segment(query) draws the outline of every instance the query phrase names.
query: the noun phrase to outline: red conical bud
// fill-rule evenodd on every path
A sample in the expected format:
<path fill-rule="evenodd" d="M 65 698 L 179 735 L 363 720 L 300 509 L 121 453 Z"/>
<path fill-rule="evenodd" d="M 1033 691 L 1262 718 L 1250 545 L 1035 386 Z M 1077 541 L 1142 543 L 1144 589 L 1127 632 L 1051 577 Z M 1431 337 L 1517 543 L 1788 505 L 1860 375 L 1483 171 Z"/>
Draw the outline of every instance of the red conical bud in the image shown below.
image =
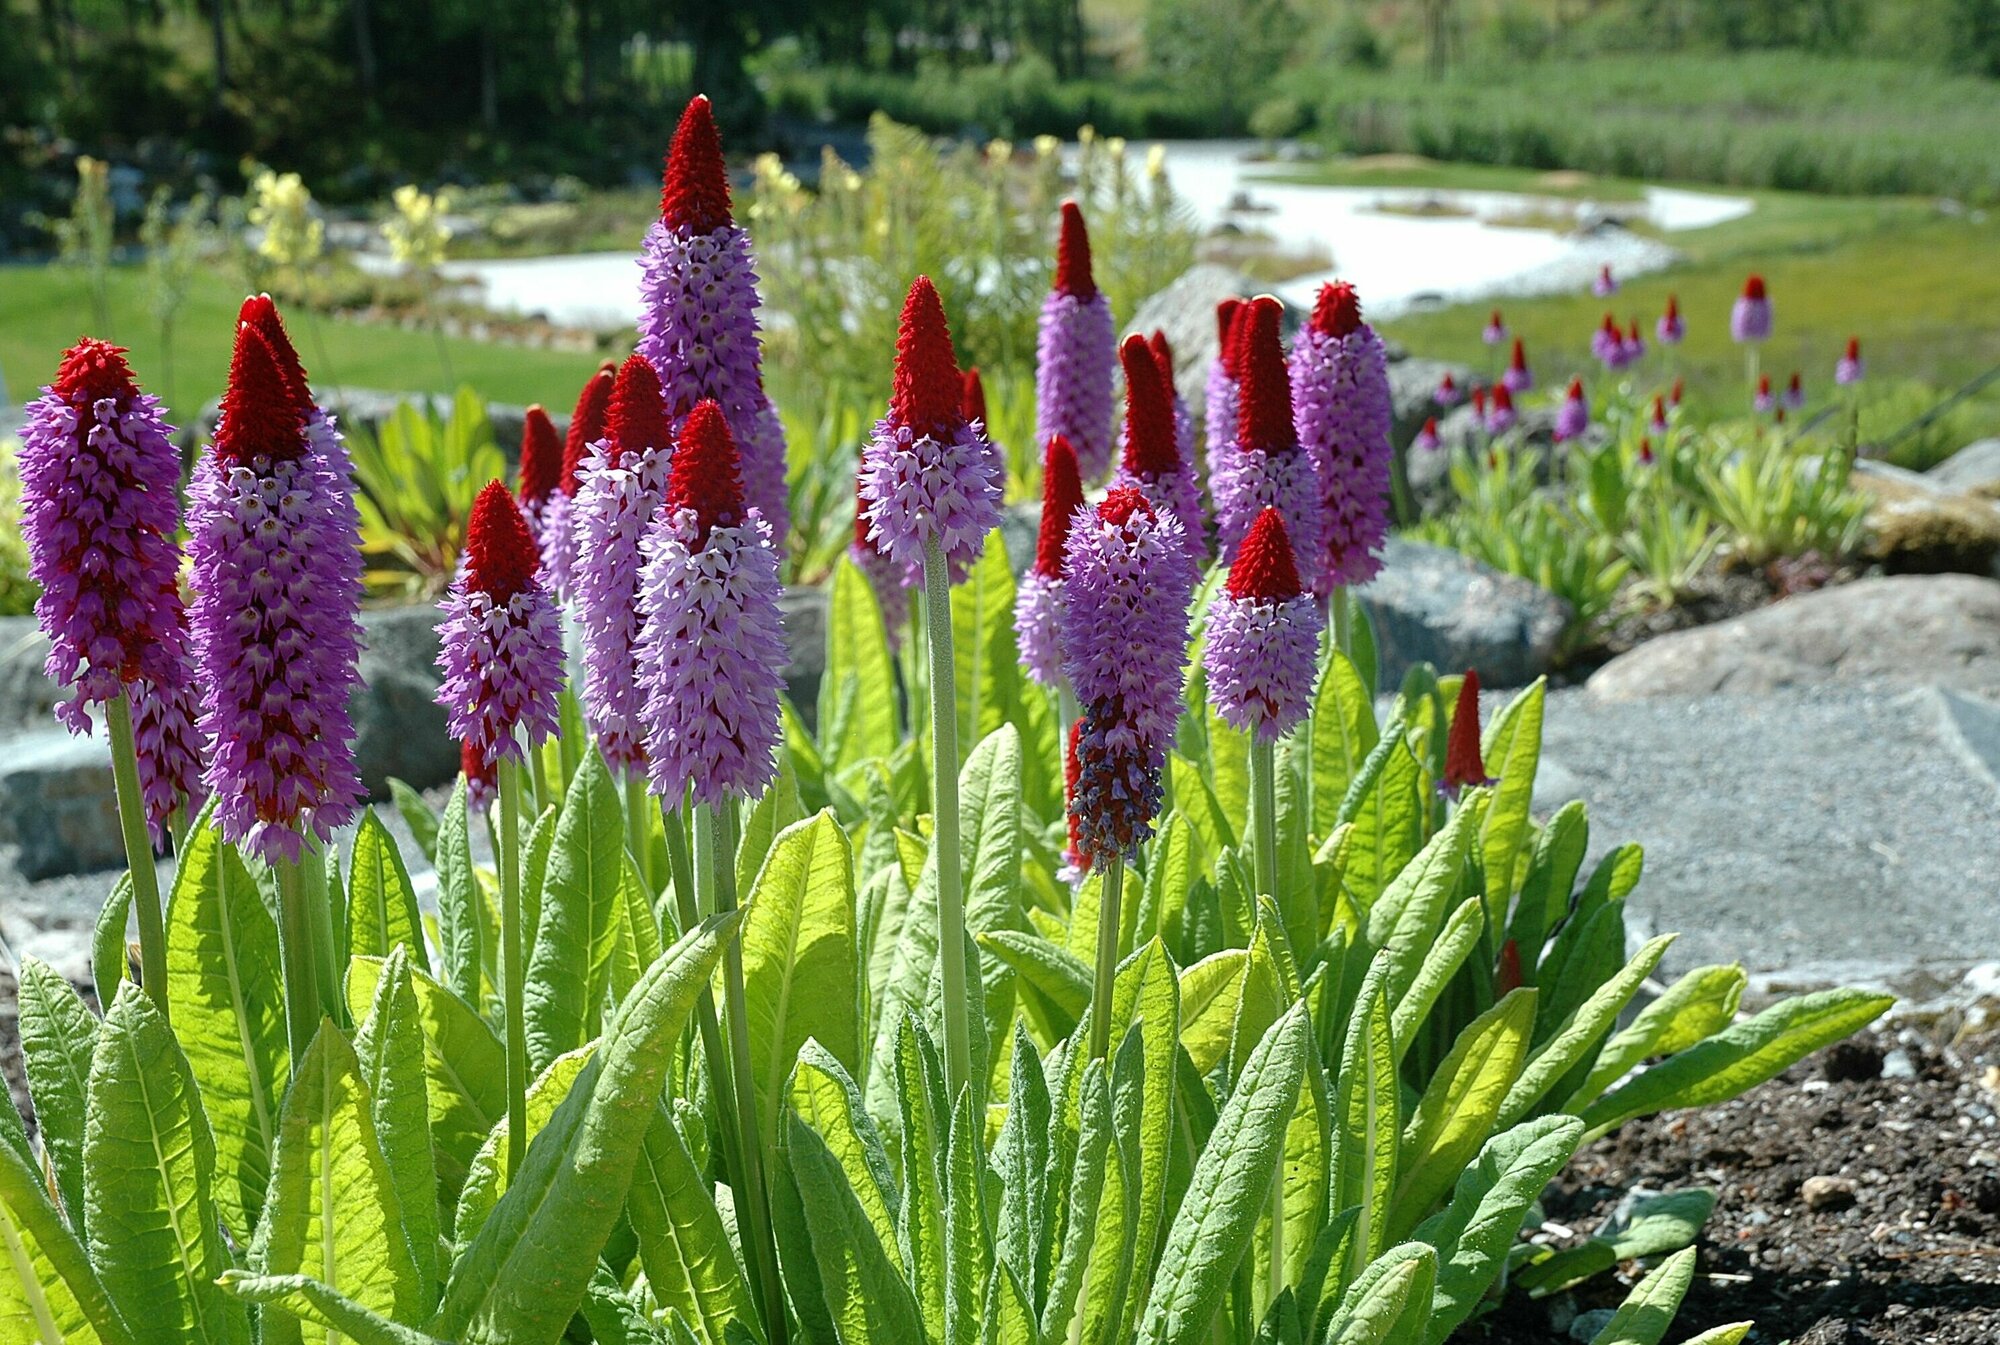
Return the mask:
<path fill-rule="evenodd" d="M 1035 571 L 1047 578 L 1056 579 L 1062 577 L 1064 554 L 1073 513 L 1085 502 L 1077 458 L 1073 447 L 1063 434 L 1055 434 L 1045 447 L 1043 479 L 1043 504 L 1037 539 Z"/>
<path fill-rule="evenodd" d="M 1859 341 L 1857 336 L 1850 336 L 1846 346 L 1846 358 L 1851 361 L 1858 361 L 1860 357 Z"/>
<path fill-rule="evenodd" d="M 919 275 L 910 287 L 900 318 L 891 402 L 891 417 L 920 436 L 947 433 L 962 422 L 963 390 L 945 314 L 935 287 L 928 277 Z"/>
<path fill-rule="evenodd" d="M 1098 291 L 1093 279 L 1089 239 L 1081 210 L 1074 201 L 1064 201 L 1061 207 L 1061 219 L 1056 269 L 1053 287 L 1055 292 L 1087 301 L 1095 297 Z"/>
<path fill-rule="evenodd" d="M 497 763 L 488 761 L 482 751 L 473 743 L 467 741 L 460 744 L 461 770 L 469 784 L 483 785 L 490 789 L 497 784 Z"/>
<path fill-rule="evenodd" d="M 1670 321 L 1679 317 L 1679 312 L 1676 295 L 1671 293 L 1667 297 L 1665 308 L 1665 315 Z"/>
<path fill-rule="evenodd" d="M 1235 359 L 1235 335 L 1236 323 L 1246 305 L 1242 298 L 1228 297 L 1218 302 L 1216 309 L 1218 356 L 1222 359 L 1226 374 L 1233 379 L 1238 376 Z"/>
<path fill-rule="evenodd" d="M 560 487 L 564 494 L 573 498 L 580 486 L 579 472 L 590 445 L 605 436 L 605 428 L 616 376 L 616 366 L 607 359 L 585 384 L 578 397 L 565 438 L 562 457 Z"/>
<path fill-rule="evenodd" d="M 1427 417 L 1421 432 L 1422 435 L 1426 435 L 1433 439 L 1438 438 L 1438 425 L 1435 417 Z"/>
<path fill-rule="evenodd" d="M 1443 786 L 1453 795 L 1463 788 L 1489 783 L 1480 750 L 1479 679 L 1476 670 L 1468 670 L 1462 680 L 1449 728 Z"/>
<path fill-rule="evenodd" d="M 1572 402 L 1582 401 L 1584 397 L 1584 390 L 1580 378 L 1572 378 L 1567 390 L 1566 399 Z"/>
<path fill-rule="evenodd" d="M 1237 443 L 1242 450 L 1281 451 L 1297 447 L 1293 418 L 1289 378 L 1280 333 L 1282 306 L 1276 298 L 1266 295 L 1254 299 L 1239 324 L 1240 390 Z"/>
<path fill-rule="evenodd" d="M 532 583 L 539 560 L 539 552 L 520 508 L 501 480 L 490 481 L 475 500 L 467 530 L 466 587 L 492 595 L 496 603 L 505 603 Z"/>
<path fill-rule="evenodd" d="M 1754 301 L 1760 301 L 1766 298 L 1766 289 L 1765 282 L 1761 275 L 1753 273 L 1747 277 L 1742 294 L 1744 298 Z"/>
<path fill-rule="evenodd" d="M 1136 514 L 1141 514 L 1149 520 L 1155 519 L 1157 515 L 1140 490 L 1131 486 L 1119 486 L 1110 490 L 1097 509 L 1098 516 L 1102 521 L 1122 527 Z"/>
<path fill-rule="evenodd" d="M 1122 460 L 1124 468 L 1136 478 L 1155 481 L 1178 470 L 1180 465 L 1176 444 L 1173 409 L 1168 388 L 1162 384 L 1160 371 L 1144 339 L 1136 335 L 1127 337 L 1119 352 L 1127 383 L 1126 436 Z"/>
<path fill-rule="evenodd" d="M 1494 987 L 1496 995 L 1504 996 L 1523 985 L 1522 961 L 1518 943 L 1515 939 L 1509 938 L 1503 944 L 1498 961 Z"/>
<path fill-rule="evenodd" d="M 563 443 L 541 404 L 533 404 L 525 412 L 520 453 L 520 498 L 531 503 L 540 503 L 558 488 L 563 465 Z"/>
<path fill-rule="evenodd" d="M 1639 459 L 1641 463 L 1649 465 L 1653 463 L 1655 456 L 1650 436 L 1642 436 L 1639 451 Z"/>
<path fill-rule="evenodd" d="M 1297 572 L 1293 550 L 1279 510 L 1267 505 L 1252 524 L 1229 571 L 1227 590 L 1230 597 L 1238 600 L 1253 599 L 1281 602 L 1299 596 L 1302 586 Z"/>
<path fill-rule="evenodd" d="M 1320 286 L 1310 323 L 1318 331 L 1336 338 L 1344 338 L 1359 329 L 1362 324 L 1361 310 L 1357 292 L 1349 282 L 1338 281 Z"/>
<path fill-rule="evenodd" d="M 220 461 L 232 465 L 245 464 L 261 455 L 274 461 L 299 458 L 307 451 L 302 429 L 303 411 L 278 359 L 263 335 L 254 326 L 240 325 L 237 330 L 227 389 L 223 396 L 214 450 Z"/>
<path fill-rule="evenodd" d="M 1494 385 L 1491 391 L 1491 398 L 1492 406 L 1495 411 L 1509 411 L 1513 409 L 1512 396 L 1511 390 L 1503 383 Z"/>
<path fill-rule="evenodd" d="M 1512 343 L 1511 368 L 1515 370 L 1525 370 L 1526 364 L 1523 339 L 1516 337 Z"/>
<path fill-rule="evenodd" d="M 1771 379 L 1769 374 L 1762 374 L 1757 385 L 1757 393 L 1761 396 L 1769 396 L 1771 392 Z"/>
<path fill-rule="evenodd" d="M 1682 401 L 1684 390 L 1684 380 L 1677 377 L 1670 391 L 1670 404 L 1678 408 Z"/>
<path fill-rule="evenodd" d="M 64 353 L 53 387 L 58 397 L 74 406 L 80 393 L 87 402 L 105 398 L 129 398 L 137 395 L 139 390 L 124 356 L 127 349 L 96 338 L 84 338 Z"/>
<path fill-rule="evenodd" d="M 1080 717 L 1070 725 L 1066 738 L 1064 766 L 1065 786 L 1065 809 L 1069 842 L 1069 852 L 1081 867 L 1089 868 L 1089 858 L 1081 853 L 1080 820 L 1072 804 L 1080 771 L 1079 747 L 1084 720 Z"/>
<path fill-rule="evenodd" d="M 1483 415 L 1486 409 L 1488 399 L 1487 390 L 1482 384 L 1473 388 L 1471 396 L 1473 405 L 1476 412 Z"/>
<path fill-rule="evenodd" d="M 665 409 L 663 392 L 657 372 L 646 358 L 635 353 L 627 358 L 618 370 L 606 418 L 606 436 L 611 442 L 614 463 L 621 463 L 645 449 L 669 447 L 673 441 Z"/>
<path fill-rule="evenodd" d="M 1163 383 L 1170 397 L 1175 393 L 1176 374 L 1173 353 L 1167 337 L 1163 330 L 1155 329 L 1148 339 L 1148 348 L 1154 359 Z"/>
<path fill-rule="evenodd" d="M 710 101 L 705 95 L 696 95 L 688 104 L 675 131 L 667 159 L 661 202 L 661 218 L 668 228 L 691 233 L 709 233 L 732 222 L 729 183 Z"/>
<path fill-rule="evenodd" d="M 247 297 L 239 310 L 239 325 L 246 324 L 255 327 L 264 338 L 302 409 L 309 407 L 313 401 L 307 374 L 274 302 L 267 293 Z"/>
<path fill-rule="evenodd" d="M 685 421 L 675 447 L 663 508 L 671 515 L 684 508 L 694 511 L 698 522 L 697 551 L 705 544 L 713 526 L 733 527 L 744 519 L 745 504 L 738 451 L 720 405 L 710 398 L 697 403 Z"/>
<path fill-rule="evenodd" d="M 985 422 L 988 416 L 987 402 L 979 369 L 975 366 L 964 370 L 962 377 L 961 411 L 966 420 Z"/>

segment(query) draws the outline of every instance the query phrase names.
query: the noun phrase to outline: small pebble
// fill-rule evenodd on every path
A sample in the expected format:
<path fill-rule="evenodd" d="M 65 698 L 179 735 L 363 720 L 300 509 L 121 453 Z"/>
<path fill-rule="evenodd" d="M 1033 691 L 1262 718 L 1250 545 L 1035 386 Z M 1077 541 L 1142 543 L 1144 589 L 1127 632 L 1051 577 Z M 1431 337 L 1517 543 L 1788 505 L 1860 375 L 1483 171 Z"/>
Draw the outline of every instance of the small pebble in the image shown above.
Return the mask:
<path fill-rule="evenodd" d="M 1887 1053 L 1882 1060 L 1880 1076 L 1885 1079 L 1914 1079 L 1917 1073 L 1913 1058 L 1907 1050 L 1898 1048 Z"/>
<path fill-rule="evenodd" d="M 1801 1185 L 1800 1194 L 1806 1209 L 1815 1212 L 1837 1211 L 1851 1207 L 1856 1203 L 1855 1184 L 1847 1178 L 1822 1175 L 1807 1178 Z"/>

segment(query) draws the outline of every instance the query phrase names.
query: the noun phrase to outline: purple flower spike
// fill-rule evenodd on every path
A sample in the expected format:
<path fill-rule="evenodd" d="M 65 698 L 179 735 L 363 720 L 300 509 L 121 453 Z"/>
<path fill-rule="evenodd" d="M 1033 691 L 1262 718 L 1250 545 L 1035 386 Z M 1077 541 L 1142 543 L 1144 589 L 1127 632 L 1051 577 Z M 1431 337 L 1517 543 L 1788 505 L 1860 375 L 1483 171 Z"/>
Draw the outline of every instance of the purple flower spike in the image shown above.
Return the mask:
<path fill-rule="evenodd" d="M 1568 388 L 1566 396 L 1555 418 L 1553 437 L 1556 442 L 1564 442 L 1581 437 L 1589 425 L 1589 409 L 1581 380 L 1573 378 Z"/>
<path fill-rule="evenodd" d="M 1037 437 L 1044 443 L 1060 432 L 1074 445 L 1085 481 L 1100 481 L 1110 468 L 1114 410 L 1112 397 L 1117 334 L 1108 299 L 1096 286 L 1092 277 L 1090 247 L 1082 215 L 1075 202 L 1063 202 L 1055 282 L 1041 309 L 1037 347 Z"/>
<path fill-rule="evenodd" d="M 1302 721 L 1310 708 L 1323 620 L 1318 602 L 1303 591 L 1279 511 L 1268 508 L 1257 519 L 1232 565 L 1226 587 L 1211 605 L 1206 628 L 1203 660 L 1211 706 L 1226 723 L 1268 741 L 1281 737 Z"/>
<path fill-rule="evenodd" d="M 667 489 L 673 443 L 656 374 L 643 356 L 634 354 L 620 367 L 607 415 L 606 436 L 593 445 L 582 467 L 582 486 L 572 505 L 571 525 L 576 545 L 573 576 L 583 646 L 586 718 L 611 769 L 633 772 L 645 766 L 640 717 L 644 698 L 637 682 L 636 654 L 641 618 L 637 599 L 642 543 Z"/>
<path fill-rule="evenodd" d="M 149 832 L 156 852 L 164 849 L 167 838 L 167 823 L 176 810 L 202 796 L 202 777 L 207 765 L 208 747 L 197 726 L 200 709 L 198 693 L 191 682 L 165 693 L 142 679 L 130 685 L 138 773 Z"/>
<path fill-rule="evenodd" d="M 1500 381 L 1515 394 L 1530 390 L 1534 387 L 1534 378 L 1526 360 L 1523 341 L 1517 336 L 1513 342 L 1509 366 L 1502 374 Z"/>
<path fill-rule="evenodd" d="M 1075 515 L 1085 502 L 1074 450 L 1065 437 L 1059 435 L 1050 440 L 1044 452 L 1043 502 L 1038 531 L 1036 560 L 1022 578 L 1017 593 L 1014 625 L 1020 659 L 1033 681 L 1053 691 L 1062 687 L 1062 654 L 1059 625 L 1064 603 L 1063 568 L 1068 538 Z"/>
<path fill-rule="evenodd" d="M 1393 409 L 1384 344 L 1363 318 L 1354 288 L 1342 282 L 1322 287 L 1310 323 L 1299 333 L 1290 360 L 1291 400 L 1298 436 L 1313 462 L 1319 486 L 1324 549 L 1315 589 L 1324 594 L 1336 585 L 1360 585 L 1379 573 L 1381 551 L 1387 536 L 1392 447 Z M 1514 359 L 1525 375 L 1526 366 L 1517 340 Z"/>
<path fill-rule="evenodd" d="M 1170 390 L 1161 378 L 1156 360 L 1142 337 L 1130 335 L 1119 350 L 1126 381 L 1127 413 L 1121 435 L 1122 454 L 1112 484 L 1137 487 L 1155 506 L 1171 512 L 1182 527 L 1194 559 L 1199 563 L 1203 525 L 1199 492 L 1190 466 L 1179 454 Z"/>
<path fill-rule="evenodd" d="M 645 620 L 638 650 L 650 792 L 677 802 L 691 783 L 696 802 L 711 804 L 761 793 L 775 777 L 786 648 L 780 619 L 778 561 L 768 526 L 747 498 L 726 417 L 714 402 L 698 403 L 682 426 L 669 493 L 646 538 L 640 600 Z"/>
<path fill-rule="evenodd" d="M 1592 292 L 1598 298 L 1608 297 L 1617 292 L 1618 286 L 1609 264 L 1604 264 L 1592 285 Z"/>
<path fill-rule="evenodd" d="M 1656 322 L 1656 335 L 1661 343 L 1667 345 L 1677 345 L 1684 339 L 1685 331 L 1684 323 L 1678 308 L 1677 296 L 1669 293 L 1663 314 Z"/>
<path fill-rule="evenodd" d="M 1188 639 L 1187 611 L 1197 576 L 1178 522 L 1165 510 L 1156 511 L 1135 488 L 1117 486 L 1095 510 L 1083 506 L 1073 515 L 1065 562 L 1066 603 L 1060 620 L 1065 671 L 1085 711 L 1076 744 L 1078 770 L 1071 800 L 1074 848 L 1086 868 L 1120 854 L 1130 859 L 1148 835 L 1161 798 L 1161 777 L 1180 710 Z"/>
<path fill-rule="evenodd" d="M 1503 382 L 1493 388 L 1490 403 L 1485 415 L 1485 426 L 1490 435 L 1498 436 L 1511 430 L 1517 422 L 1517 415 L 1510 392 Z"/>
<path fill-rule="evenodd" d="M 1218 339 L 1217 354 L 1210 364 L 1205 385 L 1204 449 L 1211 473 L 1221 448 L 1233 440 L 1238 412 L 1238 393 L 1235 344 L 1237 320 L 1248 306 L 1243 300 L 1231 297 L 1218 302 L 1216 313 Z"/>
<path fill-rule="evenodd" d="M 701 399 L 715 399 L 728 419 L 740 452 L 746 493 L 782 543 L 789 525 L 784 431 L 763 386 L 758 332 L 760 299 L 748 233 L 733 222 L 727 173 L 709 99 L 698 94 L 687 106 L 676 129 L 666 164 L 659 220 L 648 230 L 640 263 L 642 304 L 637 350 L 656 370 L 675 429 Z"/>
<path fill-rule="evenodd" d="M 190 635 L 205 692 L 200 727 L 213 746 L 206 779 L 224 839 L 269 859 L 299 859 L 309 838 L 322 842 L 354 816 L 362 797 L 347 703 L 359 680 L 361 565 L 358 531 L 345 459 L 330 421 L 312 407 L 302 370 L 274 315 L 254 311 L 246 303 L 214 443 L 194 472 L 188 518 L 194 590 Z"/>
<path fill-rule="evenodd" d="M 51 645 L 44 671 L 58 684 L 75 689 L 74 698 L 56 706 L 57 717 L 74 733 L 90 732 L 89 705 L 113 700 L 128 683 L 147 682 L 173 695 L 188 685 L 190 674 L 184 655 L 185 614 L 177 583 L 180 554 L 176 543 L 179 460 L 155 397 L 140 392 L 119 347 L 88 338 L 65 352 L 56 380 L 28 405 L 20 452 L 22 523 L 31 576 L 43 589 L 35 610 Z"/>
<path fill-rule="evenodd" d="M 1267 506 L 1279 507 L 1303 563 L 1301 569 L 1316 589 L 1325 551 L 1320 482 L 1311 456 L 1301 447 L 1294 425 L 1291 390 L 1279 330 L 1281 308 L 1275 297 L 1256 298 L 1239 321 L 1238 361 L 1241 372 L 1241 393 L 1237 428 L 1230 441 L 1210 458 L 1219 555 L 1229 562 L 1258 514 Z"/>
<path fill-rule="evenodd" d="M 1500 310 L 1496 308 L 1492 310 L 1487 324 L 1482 332 L 1482 340 L 1489 345 L 1499 345 L 1507 340 L 1508 332 Z"/>
<path fill-rule="evenodd" d="M 581 487 L 580 473 L 589 450 L 603 435 L 617 367 L 607 359 L 585 384 L 575 406 L 564 442 L 558 489 L 544 505 L 542 528 L 539 537 L 545 580 L 553 596 L 560 602 L 569 600 L 573 593 L 572 576 L 575 548 L 572 520 L 577 495 Z"/>
<path fill-rule="evenodd" d="M 931 280 L 920 275 L 910 288 L 900 320 L 895 376 L 889 412 L 877 425 L 863 454 L 859 482 L 872 541 L 881 552 L 911 573 L 920 573 L 927 541 L 938 542 L 955 583 L 978 556 L 987 534 L 1000 522 L 1002 474 L 997 454 L 981 428 L 966 421 L 962 411 L 963 390 L 942 305 Z"/>
<path fill-rule="evenodd" d="M 1648 349 L 1637 321 L 1633 319 L 1629 326 L 1622 348 L 1623 362 L 1627 365 L 1634 364 L 1642 360 Z"/>
<path fill-rule="evenodd" d="M 1742 293 L 1733 305 L 1731 315 L 1731 338 L 1738 343 L 1757 343 L 1769 339 L 1773 326 L 1773 309 L 1762 275 L 1752 274 L 1746 280 Z"/>
<path fill-rule="evenodd" d="M 1600 326 L 1594 333 L 1591 340 L 1591 352 L 1609 370 L 1614 371 L 1623 367 L 1628 361 L 1628 348 L 1624 335 L 1611 313 L 1606 313 Z"/>
<path fill-rule="evenodd" d="M 1791 375 L 1787 385 L 1781 397 L 1782 404 L 1787 410 L 1796 411 L 1803 409 L 1806 400 L 1802 382 L 1802 375 L 1795 370 Z"/>
<path fill-rule="evenodd" d="M 1753 399 L 1753 410 L 1759 414 L 1769 414 L 1776 407 L 1776 399 L 1772 389 L 1770 376 L 1765 374 L 1760 377 Z"/>
<path fill-rule="evenodd" d="M 1864 374 L 1864 363 L 1861 356 L 1858 337 L 1850 336 L 1842 356 L 1836 364 L 1835 381 L 1837 385 L 1846 386 L 1860 381 Z"/>
<path fill-rule="evenodd" d="M 490 765 L 504 758 L 524 759 L 522 735 L 531 749 L 557 731 L 557 698 L 563 682 L 562 635 L 553 604 L 538 576 L 539 552 L 523 513 L 501 483 L 492 481 L 476 498 L 467 531 L 467 560 L 441 607 L 439 666 L 445 674 L 436 701 L 446 709 L 451 733 Z"/>

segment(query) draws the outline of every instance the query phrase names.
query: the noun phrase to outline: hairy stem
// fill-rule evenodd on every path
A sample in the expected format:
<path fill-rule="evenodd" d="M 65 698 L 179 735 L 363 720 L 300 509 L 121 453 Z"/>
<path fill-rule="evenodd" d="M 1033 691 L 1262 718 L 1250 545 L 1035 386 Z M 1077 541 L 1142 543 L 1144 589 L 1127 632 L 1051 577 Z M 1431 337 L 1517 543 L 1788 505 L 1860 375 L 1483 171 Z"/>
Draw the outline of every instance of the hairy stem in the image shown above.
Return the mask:
<path fill-rule="evenodd" d="M 942 984 L 947 1097 L 954 1099 L 972 1083 L 964 952 L 964 916 L 959 827 L 958 762 L 954 658 L 948 575 L 945 559 L 935 538 L 926 541 L 923 570 L 928 609 L 926 627 L 929 647 L 933 753 L 933 845 L 939 913 L 939 953 Z"/>
<path fill-rule="evenodd" d="M 165 1017 L 169 1016 L 165 938 L 157 870 L 145 816 L 145 808 L 138 774 L 137 753 L 128 695 L 123 690 L 107 704 L 116 797 L 123 842 L 133 882 L 133 906 L 137 914 L 141 947 L 142 985 Z"/>
<path fill-rule="evenodd" d="M 522 1169 L 527 1142 L 526 1095 L 528 1075 L 525 1034 L 519 819 L 520 803 L 520 767 L 508 756 L 498 762 L 500 845 L 495 859 L 499 867 L 501 898 L 501 957 L 505 1013 L 509 1172 L 518 1174 Z"/>
<path fill-rule="evenodd" d="M 1100 893 L 1096 949 L 1096 962 L 1091 1005 L 1091 1056 L 1100 1059 L 1107 1057 L 1110 1043 L 1113 984 L 1115 980 L 1120 942 L 1121 909 L 1125 865 L 1123 855 L 1113 855 L 1104 868 Z"/>

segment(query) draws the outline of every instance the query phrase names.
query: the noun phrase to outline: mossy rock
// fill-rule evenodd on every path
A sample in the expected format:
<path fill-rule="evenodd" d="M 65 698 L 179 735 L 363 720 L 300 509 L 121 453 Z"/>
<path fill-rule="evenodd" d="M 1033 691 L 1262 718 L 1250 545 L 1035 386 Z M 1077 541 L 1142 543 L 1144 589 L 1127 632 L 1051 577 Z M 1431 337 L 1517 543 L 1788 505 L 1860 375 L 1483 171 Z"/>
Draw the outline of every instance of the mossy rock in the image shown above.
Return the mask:
<path fill-rule="evenodd" d="M 1856 476 L 1855 484 L 1875 499 L 1866 519 L 1868 537 L 1864 552 L 1891 574 L 1962 573 L 1980 575 L 2000 575 L 2000 505 L 1978 497 L 1937 492 L 1890 479 Z"/>

